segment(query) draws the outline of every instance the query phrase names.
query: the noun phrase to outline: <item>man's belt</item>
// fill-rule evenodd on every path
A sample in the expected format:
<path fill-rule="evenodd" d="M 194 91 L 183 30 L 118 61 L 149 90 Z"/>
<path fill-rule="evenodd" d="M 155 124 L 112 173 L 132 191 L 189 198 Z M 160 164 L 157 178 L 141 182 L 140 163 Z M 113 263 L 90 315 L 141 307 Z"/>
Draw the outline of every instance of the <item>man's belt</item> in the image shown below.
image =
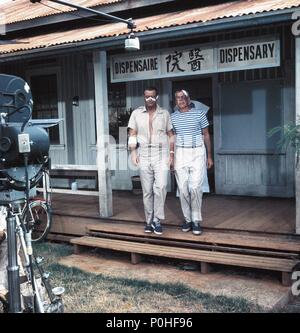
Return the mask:
<path fill-rule="evenodd" d="M 176 145 L 177 148 L 184 148 L 188 149 L 193 148 L 199 148 L 203 146 L 203 144 L 198 145 L 196 146 L 197 145 L 187 146 L 182 146 Z"/>
<path fill-rule="evenodd" d="M 162 148 L 163 146 L 163 144 L 143 144 L 139 143 L 139 147 L 144 148 Z M 167 145 L 166 146 L 167 148 Z"/>

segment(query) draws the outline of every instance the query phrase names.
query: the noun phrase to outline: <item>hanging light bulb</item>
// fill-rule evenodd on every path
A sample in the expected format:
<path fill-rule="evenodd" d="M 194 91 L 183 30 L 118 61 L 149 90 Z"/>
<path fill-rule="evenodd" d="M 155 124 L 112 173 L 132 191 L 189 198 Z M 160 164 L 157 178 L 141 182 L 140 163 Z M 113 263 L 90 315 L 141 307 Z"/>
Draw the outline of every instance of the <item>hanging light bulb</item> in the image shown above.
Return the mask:
<path fill-rule="evenodd" d="M 129 51 L 135 51 L 140 49 L 140 45 L 139 38 L 135 36 L 133 32 L 131 32 L 125 41 L 125 49 Z"/>

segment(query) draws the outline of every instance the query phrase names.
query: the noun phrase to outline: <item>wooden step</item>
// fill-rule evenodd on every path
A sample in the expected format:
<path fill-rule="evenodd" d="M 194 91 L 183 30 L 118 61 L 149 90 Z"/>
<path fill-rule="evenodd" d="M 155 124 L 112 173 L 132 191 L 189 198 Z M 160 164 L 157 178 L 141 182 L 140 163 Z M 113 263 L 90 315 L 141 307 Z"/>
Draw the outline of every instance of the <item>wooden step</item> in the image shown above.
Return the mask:
<path fill-rule="evenodd" d="M 169 227 L 163 227 L 163 235 L 149 234 L 144 234 L 144 225 L 140 224 L 126 223 L 127 224 L 113 222 L 109 223 L 101 222 L 96 224 L 89 224 L 87 227 L 87 233 L 92 232 L 105 232 L 118 234 L 138 236 L 150 238 L 155 238 L 178 241 L 186 241 L 207 244 L 221 245 L 236 246 L 255 249 L 273 250 L 278 251 L 290 252 L 300 254 L 300 238 L 293 238 L 281 236 L 272 237 L 248 235 L 242 234 L 208 231 L 204 231 L 201 236 L 194 236 L 191 232 L 185 233 L 180 230 L 180 228 Z"/>
<path fill-rule="evenodd" d="M 138 262 L 139 255 L 147 255 L 202 262 L 206 264 L 220 264 L 234 266 L 253 268 L 282 272 L 282 279 L 284 284 L 289 284 L 289 276 L 285 273 L 291 273 L 296 265 L 300 261 L 293 259 L 266 257 L 228 253 L 182 248 L 167 246 L 134 242 L 129 241 L 99 238 L 86 236 L 73 239 L 70 242 L 74 245 L 76 253 L 79 253 L 82 247 L 88 247 L 101 248 L 131 253 L 134 261 Z"/>
<path fill-rule="evenodd" d="M 133 235 L 122 234 L 105 232 L 97 231 L 89 231 L 87 234 L 88 236 L 121 240 L 133 241 L 138 242 L 170 246 L 181 247 L 214 251 L 219 251 L 231 253 L 247 254 L 254 255 L 275 257 L 286 258 L 292 258 L 299 259 L 299 254 L 297 253 L 269 250 L 250 248 L 241 247 L 232 245 L 223 245 L 204 243 L 200 242 L 182 241 L 175 240 L 158 237 L 148 237 L 144 235 L 139 236 Z"/>

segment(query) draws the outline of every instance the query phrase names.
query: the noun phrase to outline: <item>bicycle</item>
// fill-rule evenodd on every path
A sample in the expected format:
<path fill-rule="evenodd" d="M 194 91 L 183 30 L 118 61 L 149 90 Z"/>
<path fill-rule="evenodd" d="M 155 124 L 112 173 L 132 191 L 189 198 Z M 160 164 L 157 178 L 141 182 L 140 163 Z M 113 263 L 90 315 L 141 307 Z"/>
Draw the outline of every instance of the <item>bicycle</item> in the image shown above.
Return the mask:
<path fill-rule="evenodd" d="M 28 208 L 26 200 L 23 206 L 22 211 L 22 220 L 26 223 L 28 223 L 28 225 L 31 230 L 31 237 L 33 242 L 41 242 L 45 240 L 50 231 L 52 223 L 51 197 L 48 190 L 47 181 L 47 177 L 48 173 L 44 169 L 42 178 L 44 182 L 44 198 L 34 197 L 30 198 Z"/>
<path fill-rule="evenodd" d="M 9 288 L 8 297 L 0 297 L 0 301 L 3 306 L 3 311 L 10 312 L 59 313 L 65 312 L 62 300 L 62 295 L 64 291 L 64 287 L 51 288 L 49 276 L 49 273 L 44 271 L 42 265 L 44 258 L 35 255 L 31 243 L 44 241 L 50 230 L 52 221 L 51 206 L 51 202 L 49 194 L 46 188 L 45 199 L 36 197 L 36 190 L 31 193 L 32 197 L 14 202 L 6 206 L 7 236 L 7 247 L 10 248 L 11 254 L 8 258 L 8 275 L 11 269 L 15 270 L 19 266 L 13 278 L 14 284 Z"/>
<path fill-rule="evenodd" d="M 52 288 L 50 284 L 49 273 L 44 271 L 42 266 L 43 258 L 34 254 L 31 244 L 31 228 L 34 224 L 30 225 L 25 223 L 23 219 L 24 214 L 31 204 L 40 206 L 45 204 L 39 200 L 34 200 L 27 205 L 26 202 L 17 202 L 10 204 L 6 207 L 7 235 L 8 263 L 7 269 L 8 273 L 8 284 L 9 290 L 6 298 L 0 298 L 4 311 L 13 312 L 48 313 L 60 313 L 64 312 L 64 307 L 61 295 L 65 292 L 63 287 L 58 287 Z"/>
<path fill-rule="evenodd" d="M 33 242 L 40 242 L 44 240 L 47 236 L 51 228 L 52 220 L 52 213 L 50 204 L 46 200 L 38 198 L 31 198 L 28 205 L 28 213 L 27 210 L 27 203 L 24 204 L 22 210 L 22 218 L 25 222 L 29 224 L 29 228 L 31 229 L 31 236 Z"/>

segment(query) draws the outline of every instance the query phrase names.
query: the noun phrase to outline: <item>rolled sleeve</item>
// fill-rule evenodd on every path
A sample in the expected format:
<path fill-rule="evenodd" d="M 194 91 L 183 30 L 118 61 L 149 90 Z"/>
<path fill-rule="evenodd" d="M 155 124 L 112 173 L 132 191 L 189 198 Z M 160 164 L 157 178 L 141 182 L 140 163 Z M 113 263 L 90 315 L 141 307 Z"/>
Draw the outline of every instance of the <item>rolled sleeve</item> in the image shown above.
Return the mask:
<path fill-rule="evenodd" d="M 128 124 L 128 128 L 130 128 L 134 130 L 137 130 L 137 126 L 136 121 L 135 112 L 133 112 L 130 117 Z"/>
<path fill-rule="evenodd" d="M 202 111 L 202 116 L 200 122 L 201 120 L 201 129 L 203 129 L 209 126 L 209 124 L 206 114 L 205 115 Z"/>
<path fill-rule="evenodd" d="M 166 121 L 167 125 L 166 123 L 167 127 L 167 132 L 171 131 L 173 128 L 173 127 L 170 115 L 171 114 L 167 113 L 167 123 Z"/>

